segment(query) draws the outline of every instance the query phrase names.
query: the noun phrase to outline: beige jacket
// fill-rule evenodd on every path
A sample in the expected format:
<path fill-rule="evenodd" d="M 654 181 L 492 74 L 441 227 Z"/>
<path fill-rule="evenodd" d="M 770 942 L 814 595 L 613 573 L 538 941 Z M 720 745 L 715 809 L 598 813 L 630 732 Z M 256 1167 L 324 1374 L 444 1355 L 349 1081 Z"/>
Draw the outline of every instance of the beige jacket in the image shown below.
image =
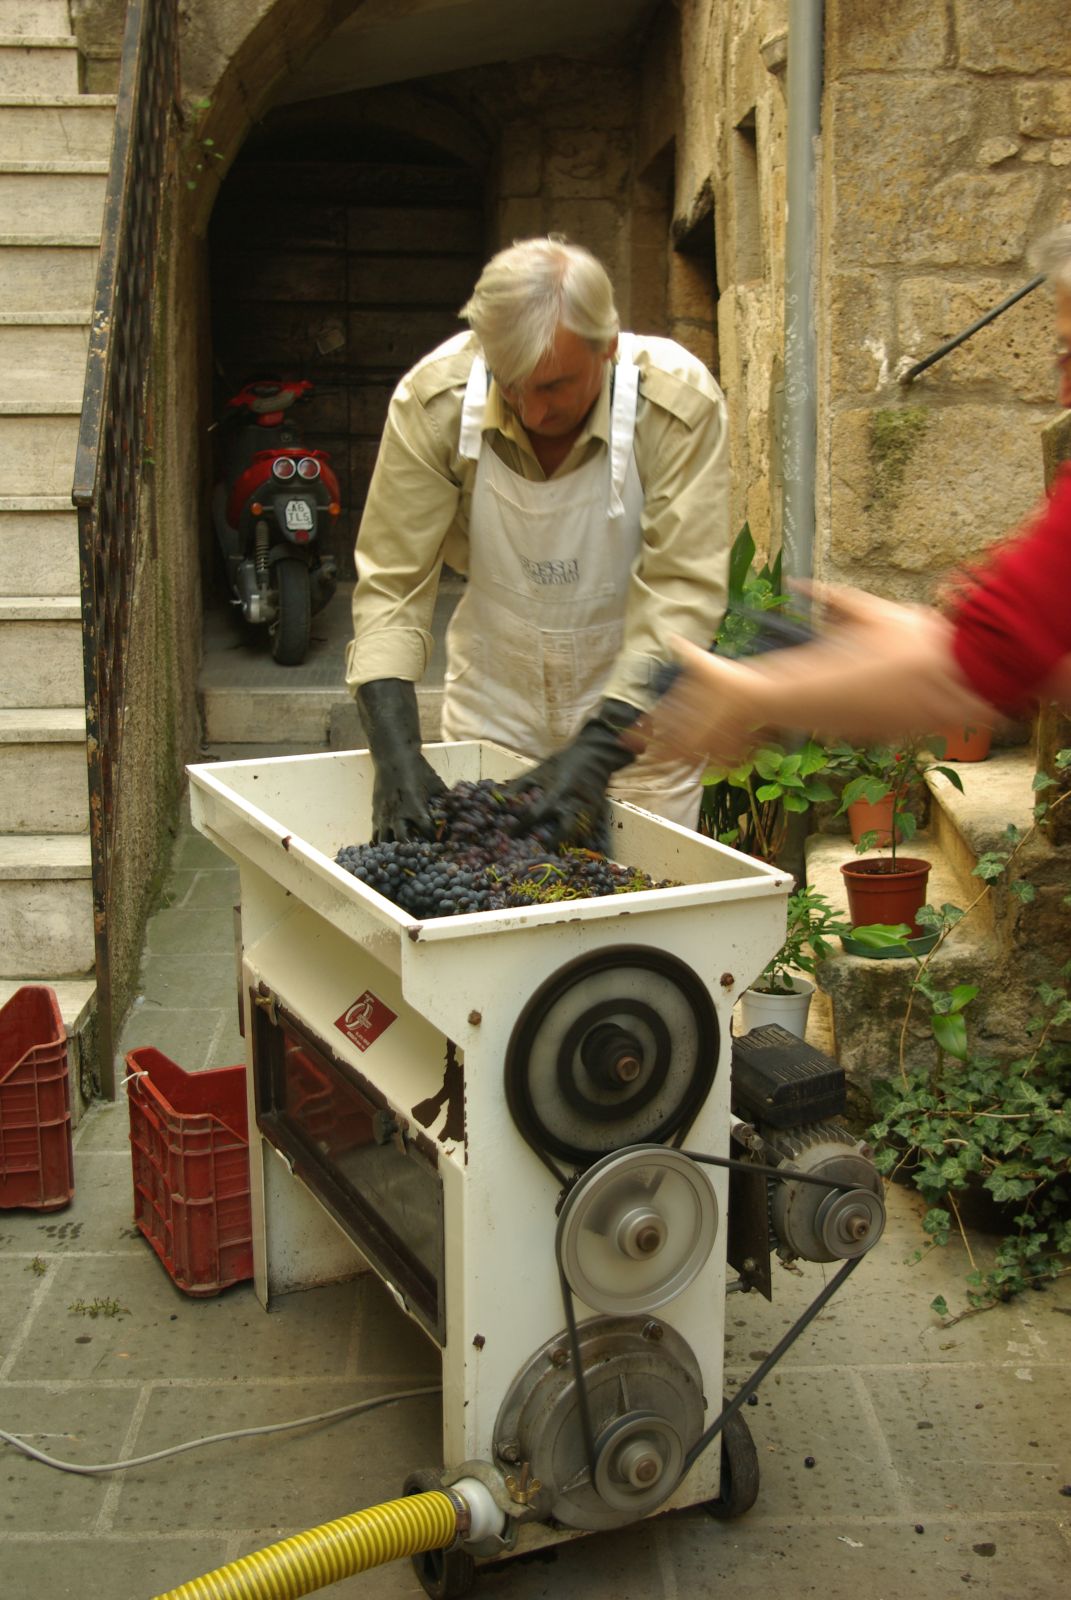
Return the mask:
<path fill-rule="evenodd" d="M 650 681 L 657 666 L 669 658 L 669 636 L 675 632 L 702 646 L 710 644 L 726 604 L 729 546 L 729 450 L 724 396 L 705 367 L 681 346 L 664 338 L 637 336 L 632 354 L 640 373 L 634 451 L 645 500 L 642 521 L 642 549 L 629 583 L 623 648 L 603 693 L 642 708 L 651 703 Z M 432 351 L 401 380 L 392 399 L 356 546 L 357 584 L 354 593 L 354 635 L 347 652 L 346 681 L 352 693 L 369 680 L 388 677 L 420 681 L 432 653 L 431 623 L 442 563 L 463 574 L 467 569 L 467 529 L 476 464 L 458 455 L 463 397 L 477 343 L 465 332 Z M 512 470 L 535 482 L 545 477 L 522 426 L 491 379 L 484 418 L 485 439 Z M 559 478 L 608 447 L 611 373 L 609 369 L 602 390 L 570 455 L 556 471 Z"/>

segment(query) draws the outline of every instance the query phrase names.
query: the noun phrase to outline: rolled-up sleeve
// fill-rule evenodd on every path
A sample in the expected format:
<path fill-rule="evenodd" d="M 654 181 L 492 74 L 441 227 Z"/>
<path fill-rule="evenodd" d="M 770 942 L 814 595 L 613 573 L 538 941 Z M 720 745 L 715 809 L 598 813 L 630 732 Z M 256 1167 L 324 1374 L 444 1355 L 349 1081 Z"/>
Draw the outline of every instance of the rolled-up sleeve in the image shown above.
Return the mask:
<path fill-rule="evenodd" d="M 347 649 L 346 682 L 352 694 L 365 682 L 389 676 L 419 682 L 434 649 L 431 628 L 446 539 L 457 517 L 461 494 L 456 452 L 461 396 L 450 388 L 426 398 L 409 375 L 398 385 L 391 403 L 360 526 L 356 550 L 357 579 L 353 599 L 354 636 Z"/>
<path fill-rule="evenodd" d="M 642 412 L 638 413 L 635 452 L 645 497 L 642 518 L 642 548 L 629 582 L 623 645 L 605 689 L 606 695 L 646 709 L 654 700 L 653 681 L 658 667 L 671 658 L 670 637 L 676 633 L 705 648 L 711 643 L 726 606 L 729 557 L 729 456 L 726 406 L 720 390 L 704 370 L 699 383 L 684 384 L 655 370 L 641 384 Z"/>
<path fill-rule="evenodd" d="M 1000 709 L 1013 714 L 1022 711 L 1041 693 L 1048 678 L 1071 652 L 1071 628 L 1067 598 L 1071 585 L 1071 468 L 1064 468 L 1056 479 L 1050 498 L 1039 515 L 1015 538 L 993 551 L 984 566 L 972 575 L 952 606 L 953 652 L 963 674 L 974 691 Z"/>

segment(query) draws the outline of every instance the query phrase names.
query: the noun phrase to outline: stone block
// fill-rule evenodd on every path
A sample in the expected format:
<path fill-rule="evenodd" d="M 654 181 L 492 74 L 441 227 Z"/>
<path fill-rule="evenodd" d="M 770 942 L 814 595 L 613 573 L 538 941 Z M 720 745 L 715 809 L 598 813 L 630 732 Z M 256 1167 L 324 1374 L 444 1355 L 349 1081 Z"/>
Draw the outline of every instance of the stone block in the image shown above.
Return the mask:
<path fill-rule="evenodd" d="M 918 574 L 918 581 L 900 584 L 901 591 L 927 599 L 933 575 L 970 559 L 1023 520 L 1041 493 L 1038 432 L 1018 407 L 970 405 L 927 407 L 913 405 L 844 411 L 834 418 L 832 430 L 831 531 L 830 555 L 838 575 L 865 567 L 893 574 Z"/>
<path fill-rule="evenodd" d="M 1071 82 L 1043 82 L 1020 85 L 1016 91 L 1019 133 L 1032 138 L 1047 138 L 1071 135 Z"/>
<path fill-rule="evenodd" d="M 714 237 L 712 224 L 709 235 L 708 255 L 704 260 L 674 251 L 667 253 L 667 284 L 669 310 L 674 317 L 710 325 L 714 322 L 716 297 L 714 271 Z"/>
<path fill-rule="evenodd" d="M 498 205 L 498 231 L 497 248 L 504 248 L 516 241 L 540 235 L 546 231 L 544 220 L 544 206 L 541 198 L 507 198 Z"/>
<path fill-rule="evenodd" d="M 88 321 L 92 305 L 98 254 L 96 247 L 75 248 L 37 246 L 7 246 L 0 254 L 0 298 L 6 310 L 13 312 L 83 311 Z"/>
<path fill-rule="evenodd" d="M 73 509 L 69 512 L 0 511 L 0 596 L 20 596 L 31 590 L 42 598 L 77 594 L 79 590 L 79 570 L 76 514 Z M 27 556 L 32 550 L 32 577 Z"/>
<path fill-rule="evenodd" d="M 22 743 L 0 742 L 0 831 L 10 834 L 83 833 L 88 827 L 87 770 L 84 742 L 29 742 Z"/>
<path fill-rule="evenodd" d="M 1026 401 L 1046 405 L 1054 403 L 1055 389 L 1051 350 L 1051 300 L 1048 294 L 1034 291 L 939 362 L 918 381 L 928 394 L 956 391 L 989 383 L 995 395 L 1013 394 Z M 1005 298 L 1012 286 L 1000 278 L 954 280 L 942 277 L 911 277 L 899 284 L 896 301 L 898 334 L 897 351 L 903 363 L 921 360 L 947 339 L 957 334 Z"/>
<path fill-rule="evenodd" d="M 595 137 L 584 129 L 550 130 L 545 137 L 543 183 L 548 199 L 608 198 L 623 195 L 628 178 L 630 143 L 627 134 L 608 131 Z"/>
<path fill-rule="evenodd" d="M 73 47 L 50 47 L 14 45 L 0 45 L 0 97 L 17 96 L 50 96 L 78 94 L 78 54 Z"/>
<path fill-rule="evenodd" d="M 874 5 L 871 0 L 828 0 L 826 11 L 826 69 L 828 81 L 850 72 L 902 69 L 921 70 L 940 68 L 951 64 L 946 7 L 931 0 L 901 0 L 894 6 Z"/>
<path fill-rule="evenodd" d="M 92 890 L 88 874 L 88 845 L 86 841 L 85 877 L 77 878 L 17 879 L 0 882 L 0 974 L 46 980 L 57 974 L 88 974 L 94 966 Z"/>
<path fill-rule="evenodd" d="M 1065 167 L 1071 164 L 1071 139 L 1053 140 L 1049 150 L 1049 163 L 1055 167 Z"/>
<path fill-rule="evenodd" d="M 992 167 L 1010 159 L 1019 152 L 1019 144 L 1015 139 L 1004 137 L 995 137 L 983 141 L 978 150 L 978 159 L 980 164 L 986 167 Z"/>
<path fill-rule="evenodd" d="M 520 121 L 507 124 L 502 130 L 498 154 L 500 195 L 513 197 L 535 197 L 541 193 L 543 154 L 539 137 L 529 121 Z"/>
<path fill-rule="evenodd" d="M 830 276 L 827 321 L 829 333 L 830 384 L 833 393 L 839 396 L 876 392 L 888 383 L 894 350 L 890 293 L 880 274 L 861 272 L 835 273 Z"/>
<path fill-rule="evenodd" d="M 100 236 L 107 173 L 46 173 L 0 172 L 0 232 L 16 232 L 28 239 L 35 236 L 50 238 L 66 235 L 79 239 Z"/>
<path fill-rule="evenodd" d="M 11 602 L 5 601 L 0 610 L 0 708 L 77 707 L 84 704 L 85 694 L 80 619 L 62 620 L 21 615 L 9 618 L 6 613 Z"/>
<path fill-rule="evenodd" d="M 899 94 L 891 96 L 887 82 L 852 81 L 833 89 L 828 114 L 830 171 L 836 174 L 832 237 L 836 265 L 910 262 L 928 258 L 926 237 L 920 230 L 920 206 L 938 182 L 954 174 L 968 157 L 968 142 L 974 123 L 977 96 L 971 86 L 910 77 L 898 80 Z M 973 218 L 963 218 L 968 243 Z M 1002 177 L 989 182 L 1008 182 Z"/>
<path fill-rule="evenodd" d="M 609 200 L 590 200 L 560 199 L 546 203 L 546 229 L 564 233 L 569 239 L 584 246 L 597 256 L 615 282 L 624 280 L 627 269 L 627 218 L 622 206 Z"/>
<path fill-rule="evenodd" d="M 1071 71 L 1071 32 L 1065 0 L 989 0 L 982 6 L 975 0 L 955 0 L 955 23 L 960 67 L 980 73 L 1056 73 Z"/>

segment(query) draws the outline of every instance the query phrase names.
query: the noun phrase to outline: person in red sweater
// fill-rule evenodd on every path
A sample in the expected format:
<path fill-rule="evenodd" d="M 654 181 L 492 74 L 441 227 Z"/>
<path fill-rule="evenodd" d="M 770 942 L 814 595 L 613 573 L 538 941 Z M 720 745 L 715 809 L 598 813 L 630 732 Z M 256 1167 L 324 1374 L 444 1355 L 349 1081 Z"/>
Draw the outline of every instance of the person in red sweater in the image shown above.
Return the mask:
<path fill-rule="evenodd" d="M 813 642 L 740 662 L 711 655 L 680 639 L 673 647 L 683 670 L 645 729 L 653 744 L 678 753 L 701 751 L 717 765 L 733 765 L 771 729 L 804 727 L 855 740 L 885 739 L 956 723 L 992 722 L 994 713 L 1019 714 L 1038 701 L 1055 700 L 1071 711 L 1071 466 L 1060 469 L 1043 509 L 1017 534 L 989 551 L 979 566 L 961 575 L 954 594 L 943 610 L 896 604 L 857 590 L 830 588 L 816 593 L 824 612 L 824 632 Z M 1039 260 L 1055 286 L 1059 403 L 1071 409 L 1071 225 L 1050 236 L 1039 249 Z"/>

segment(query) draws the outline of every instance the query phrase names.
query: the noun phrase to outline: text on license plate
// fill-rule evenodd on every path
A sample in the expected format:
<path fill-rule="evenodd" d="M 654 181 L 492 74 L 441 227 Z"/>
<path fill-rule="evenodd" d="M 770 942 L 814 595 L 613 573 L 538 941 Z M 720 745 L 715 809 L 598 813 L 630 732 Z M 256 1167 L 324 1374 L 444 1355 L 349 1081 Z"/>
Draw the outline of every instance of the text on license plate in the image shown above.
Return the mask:
<path fill-rule="evenodd" d="M 288 500 L 285 506 L 285 524 L 287 529 L 292 531 L 301 530 L 310 530 L 313 526 L 313 509 L 305 500 Z"/>

